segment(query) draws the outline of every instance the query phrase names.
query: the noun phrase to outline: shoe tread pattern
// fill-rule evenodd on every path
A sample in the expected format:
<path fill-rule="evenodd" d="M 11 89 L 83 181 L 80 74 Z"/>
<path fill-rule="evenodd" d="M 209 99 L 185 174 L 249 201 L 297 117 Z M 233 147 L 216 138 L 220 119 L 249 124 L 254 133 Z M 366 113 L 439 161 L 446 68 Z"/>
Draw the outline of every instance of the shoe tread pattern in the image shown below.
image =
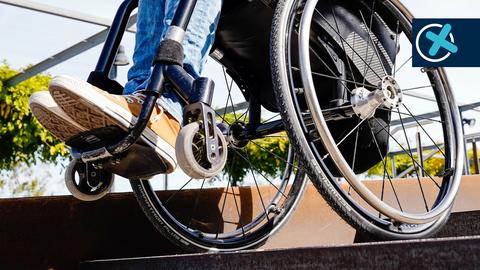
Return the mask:
<path fill-rule="evenodd" d="M 71 138 L 83 131 L 78 127 L 69 122 L 67 119 L 64 119 L 53 112 L 37 104 L 32 104 L 31 107 L 32 112 L 37 119 L 42 125 L 46 129 L 52 133 L 56 138 L 62 141 L 66 141 Z"/>
<path fill-rule="evenodd" d="M 78 96 L 70 92 L 61 91 L 56 89 L 51 89 L 52 96 L 56 102 L 61 108 L 66 113 L 79 124 L 89 130 L 96 129 L 109 126 L 117 126 L 122 127 L 122 125 L 112 118 L 103 112 L 101 108 L 82 99 Z"/>

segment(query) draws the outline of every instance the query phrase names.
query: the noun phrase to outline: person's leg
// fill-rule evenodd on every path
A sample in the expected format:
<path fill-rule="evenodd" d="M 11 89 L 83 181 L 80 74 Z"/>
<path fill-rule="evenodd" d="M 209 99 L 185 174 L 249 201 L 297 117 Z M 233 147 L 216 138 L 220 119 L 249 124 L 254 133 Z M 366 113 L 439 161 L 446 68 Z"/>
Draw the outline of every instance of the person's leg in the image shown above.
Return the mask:
<path fill-rule="evenodd" d="M 198 0 L 190 22 L 187 28 L 185 39 L 183 43 L 185 56 L 184 63 L 184 69 L 188 72 L 195 78 L 199 78 L 214 41 L 215 34 L 221 10 L 222 0 Z M 170 25 L 179 0 L 166 0 L 166 7 L 165 24 Z"/>
<path fill-rule="evenodd" d="M 165 16 L 165 0 L 139 0 L 138 14 L 137 19 L 137 31 L 135 37 L 135 46 L 133 58 L 133 65 L 128 72 L 128 81 L 124 89 L 124 94 L 130 94 L 136 91 L 140 85 L 146 81 L 150 75 L 151 71 L 152 60 L 158 45 L 163 35 L 164 30 L 166 27 L 164 18 Z"/>
<path fill-rule="evenodd" d="M 128 81 L 125 86 L 123 94 L 128 95 L 146 88 L 147 81 L 151 73 L 152 67 L 152 61 L 158 46 L 166 31 L 168 25 L 165 24 L 165 9 L 167 6 L 166 0 L 140 0 L 138 9 L 137 32 L 135 38 L 135 48 L 133 58 L 133 65 L 128 72 Z M 180 122 L 182 119 L 182 107 L 177 98 L 171 93 L 165 93 L 158 101 L 159 105 L 163 107 L 168 112 Z"/>
<path fill-rule="evenodd" d="M 136 91 L 140 91 L 146 88 L 147 80 L 151 71 L 151 63 L 159 43 L 167 31 L 167 26 L 170 25 L 177 7 L 179 0 L 141 0 L 139 4 L 139 22 L 137 22 L 137 30 L 135 51 L 134 58 L 134 65 L 129 72 L 129 81 L 125 88 L 124 94 L 129 94 Z M 221 9 L 222 0 L 199 0 L 196 6 L 187 30 L 186 36 L 183 43 L 185 52 L 184 68 L 189 74 L 195 78 L 199 78 L 209 52 L 213 44 L 216 29 Z M 158 101 L 160 105 L 164 108 L 178 120 L 182 121 L 182 106 L 177 97 L 172 92 L 168 91 Z M 156 8 L 149 9 L 149 5 L 154 5 L 157 4 Z M 158 15 L 161 10 L 165 11 L 163 15 Z M 158 19 L 163 19 L 160 24 Z M 147 30 L 143 28 L 151 28 Z"/>
<path fill-rule="evenodd" d="M 130 80 L 125 90 L 127 95 L 113 95 L 80 79 L 67 76 L 58 76 L 53 79 L 49 86 L 50 93 L 56 104 L 74 121 L 87 131 L 108 126 L 117 126 L 127 131 L 135 122 L 140 113 L 142 107 L 144 96 L 139 93 L 128 94 L 132 91 L 145 89 L 146 81 L 150 74 L 152 59 L 160 39 L 166 30 L 165 26 L 173 17 L 174 9 L 170 6 L 175 5 L 179 1 L 167 0 L 140 0 L 140 10 L 142 18 L 140 18 L 137 41 L 137 48 L 134 66 L 128 75 Z M 159 102 L 161 106 L 156 106 L 145 130 L 142 134 L 141 140 L 154 148 L 157 153 L 164 159 L 167 173 L 172 171 L 176 168 L 175 151 L 175 142 L 179 132 L 182 115 L 182 106 L 174 97 L 162 96 Z M 221 4 L 221 0 L 200 0 L 193 15 L 192 22 L 188 29 L 185 41 L 185 67 L 195 79 L 199 76 L 213 41 Z M 160 12 L 166 8 L 170 9 L 168 13 L 163 15 L 164 23 L 159 23 L 158 19 L 162 17 Z"/>

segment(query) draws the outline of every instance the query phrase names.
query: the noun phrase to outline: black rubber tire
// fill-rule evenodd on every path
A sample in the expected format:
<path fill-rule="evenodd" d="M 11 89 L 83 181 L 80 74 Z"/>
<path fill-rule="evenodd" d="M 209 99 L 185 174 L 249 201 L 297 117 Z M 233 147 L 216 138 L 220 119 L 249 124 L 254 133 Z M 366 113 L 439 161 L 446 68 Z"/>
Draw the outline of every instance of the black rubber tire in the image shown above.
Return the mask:
<path fill-rule="evenodd" d="M 303 195 L 307 181 L 304 172 L 300 172 L 295 175 L 294 187 L 289 191 L 295 193 L 286 204 L 287 204 L 286 210 L 277 216 L 277 218 L 262 226 L 262 228 L 248 236 L 245 240 L 234 243 L 220 243 L 213 245 L 210 243 L 206 243 L 200 238 L 193 237 L 187 234 L 184 229 L 178 227 L 172 220 L 170 214 L 162 208 L 159 201 L 154 194 L 154 191 L 147 180 L 130 180 L 133 192 L 141 208 L 149 220 L 160 233 L 177 246 L 185 250 L 192 252 L 229 252 L 255 248 L 261 246 L 287 222 L 296 208 Z"/>
<path fill-rule="evenodd" d="M 282 174 L 281 178 L 288 179 L 287 185 L 284 185 L 281 192 L 278 188 L 276 192 L 269 192 L 275 195 L 280 195 L 280 191 L 283 196 L 281 200 L 273 198 L 271 201 L 275 201 L 274 211 L 269 212 L 268 221 L 263 218 L 261 224 L 255 220 L 259 217 L 263 217 L 263 213 L 252 215 L 253 218 L 248 220 L 248 224 L 244 222 L 242 229 L 252 224 L 256 225 L 248 228 L 246 235 L 243 239 L 237 235 L 233 236 L 229 235 L 219 237 L 219 241 L 208 236 L 197 235 L 187 228 L 178 222 L 177 218 L 174 213 L 170 213 L 165 201 L 165 206 L 161 201 L 150 184 L 148 180 L 130 180 L 133 192 L 142 210 L 150 221 L 159 232 L 177 246 L 191 252 L 217 252 L 236 251 L 254 248 L 261 246 L 287 222 L 294 212 L 303 195 L 306 186 L 307 180 L 305 172 L 298 170 L 295 164 L 297 155 L 290 146 L 288 153 L 288 158 L 285 159 L 287 165 L 282 170 Z M 185 127 L 190 129 L 187 142 L 191 140 L 191 129 L 198 130 L 198 123 L 192 123 Z M 228 153 L 229 157 L 234 157 L 243 146 L 231 146 L 234 154 Z M 239 85 L 237 79 L 242 79 L 233 77 L 233 80 Z"/>
<path fill-rule="evenodd" d="M 286 39 L 286 28 L 288 24 L 288 15 L 300 1 L 294 0 L 279 0 L 277 4 L 272 26 L 270 54 L 272 73 L 272 77 L 278 105 L 289 137 L 295 151 L 299 156 L 312 182 L 318 191 L 331 207 L 349 224 L 361 232 L 368 234 L 371 238 L 381 240 L 388 240 L 420 238 L 428 237 L 438 232 L 447 221 L 451 211 L 447 211 L 439 217 L 436 221 L 426 224 L 418 225 L 420 229 L 416 233 L 406 234 L 398 233 L 378 227 L 374 224 L 362 213 L 356 209 L 351 200 L 347 200 L 342 193 L 339 186 L 332 183 L 316 160 L 315 156 L 308 144 L 307 136 L 304 132 L 299 121 L 291 94 L 290 87 L 288 83 L 286 70 L 282 60 L 285 56 L 286 52 L 285 43 Z M 448 81 L 444 73 L 442 73 L 442 78 L 448 86 Z"/>

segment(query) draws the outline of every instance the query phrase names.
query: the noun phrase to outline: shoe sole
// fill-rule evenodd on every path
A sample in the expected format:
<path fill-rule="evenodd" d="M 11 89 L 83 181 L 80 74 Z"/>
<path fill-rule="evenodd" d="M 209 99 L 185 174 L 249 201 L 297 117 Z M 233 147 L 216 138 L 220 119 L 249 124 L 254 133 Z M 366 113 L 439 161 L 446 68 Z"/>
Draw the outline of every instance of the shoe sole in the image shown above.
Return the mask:
<path fill-rule="evenodd" d="M 49 131 L 53 136 L 62 141 L 66 141 L 84 131 L 86 130 L 75 123 L 65 115 L 62 115 L 56 112 L 49 107 L 42 104 L 41 100 L 37 100 L 34 98 L 29 101 L 29 106 L 33 114 L 43 127 Z"/>
<path fill-rule="evenodd" d="M 96 91 L 91 85 L 78 79 L 70 77 L 56 77 L 51 82 L 49 88 L 50 93 L 57 104 L 66 114 L 88 130 L 100 128 L 108 126 L 118 126 L 125 130 L 136 122 L 137 118 L 120 106 L 114 103 L 104 96 Z M 149 128 L 147 127 L 140 138 L 157 152 L 166 162 L 169 166 L 167 173 L 174 171 L 177 165 L 174 147 L 165 141 Z"/>

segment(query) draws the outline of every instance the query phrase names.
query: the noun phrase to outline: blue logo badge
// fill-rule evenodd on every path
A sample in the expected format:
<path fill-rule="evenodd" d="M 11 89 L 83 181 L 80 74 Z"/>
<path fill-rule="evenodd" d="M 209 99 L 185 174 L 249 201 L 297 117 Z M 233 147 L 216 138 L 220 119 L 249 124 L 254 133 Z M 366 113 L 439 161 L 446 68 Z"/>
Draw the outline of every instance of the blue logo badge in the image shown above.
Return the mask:
<path fill-rule="evenodd" d="M 453 33 L 451 31 L 453 27 L 449 24 L 442 25 L 433 23 L 426 26 L 421 29 L 417 36 L 416 43 L 417 50 L 420 55 L 424 60 L 435 63 L 436 62 L 440 62 L 446 59 L 453 53 L 458 52 L 458 48 L 455 44 Z M 425 38 L 430 40 L 430 45 L 423 49 L 420 45 L 420 38 Z M 439 52 L 442 48 L 446 50 L 446 53 L 442 54 Z M 428 49 L 428 57 L 423 50 Z"/>
<path fill-rule="evenodd" d="M 451 35 L 451 31 L 452 28 L 450 24 L 445 24 L 442 29 L 439 35 L 437 35 L 431 31 L 426 32 L 426 37 L 432 41 L 433 43 L 429 51 L 430 56 L 435 56 L 442 47 L 452 53 L 456 53 L 458 51 L 458 47 L 454 44 L 453 35 Z M 447 41 L 446 38 L 450 33 L 451 37 L 451 41 Z"/>
<path fill-rule="evenodd" d="M 472 33 L 476 33 L 480 27 L 480 19 L 414 19 L 413 24 L 413 35 L 415 43 L 413 47 L 413 67 L 475 67 L 480 66 L 480 54 L 477 48 L 478 40 Z"/>

